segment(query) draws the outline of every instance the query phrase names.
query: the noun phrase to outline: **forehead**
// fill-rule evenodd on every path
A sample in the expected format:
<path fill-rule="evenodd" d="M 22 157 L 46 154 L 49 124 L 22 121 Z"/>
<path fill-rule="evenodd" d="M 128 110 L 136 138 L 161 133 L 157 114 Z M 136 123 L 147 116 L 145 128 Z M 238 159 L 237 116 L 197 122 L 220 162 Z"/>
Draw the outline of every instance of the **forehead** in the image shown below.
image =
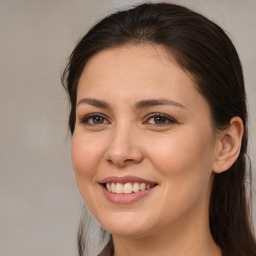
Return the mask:
<path fill-rule="evenodd" d="M 164 47 L 153 44 L 140 44 L 138 45 L 126 45 L 101 51 L 90 58 L 85 66 L 83 71 L 79 80 L 79 85 L 84 84 L 85 80 L 87 86 L 90 86 L 89 82 L 93 82 L 95 86 L 102 81 L 102 84 L 104 81 L 104 86 L 113 83 L 119 79 L 123 81 L 119 86 L 120 86 L 129 80 L 133 80 L 137 79 L 137 84 L 147 79 L 153 79 L 152 82 L 157 83 L 166 78 L 169 73 L 170 75 L 169 79 L 175 75 L 176 78 L 186 78 L 189 80 L 193 80 L 192 76 L 179 67 L 174 58 Z M 150 85 L 149 81 L 146 82 Z M 172 71 L 172 74 L 169 72 Z"/>
<path fill-rule="evenodd" d="M 122 98 L 123 102 L 128 102 L 134 100 L 143 100 L 149 98 L 169 98 L 170 100 L 181 101 L 185 105 L 192 105 L 196 103 L 201 103 L 204 105 L 208 105 L 204 98 L 197 90 L 192 76 L 178 65 L 171 53 L 167 52 L 165 48 L 158 45 L 145 44 L 139 45 L 126 45 L 101 51 L 92 57 L 87 63 L 79 79 L 77 101 L 83 97 L 91 97 L 95 98 L 95 94 L 99 99 L 112 101 Z"/>
<path fill-rule="evenodd" d="M 124 68 L 128 68 L 129 61 L 133 63 L 133 67 L 137 67 L 142 64 L 145 70 L 149 71 L 152 67 L 154 69 L 151 71 L 156 71 L 155 64 L 161 68 L 161 66 L 166 66 L 166 67 L 170 65 L 170 63 L 177 65 L 179 67 L 173 55 L 168 51 L 167 51 L 165 47 L 155 44 L 151 44 L 141 44 L 133 45 L 129 44 L 111 48 L 103 50 L 97 53 L 90 58 L 84 68 L 84 72 L 90 71 L 91 73 L 90 67 L 96 65 L 100 68 L 104 66 L 104 69 L 114 67 L 119 69 Z M 148 65 L 144 65 L 146 60 Z M 108 64 L 106 67 L 106 63 Z"/>

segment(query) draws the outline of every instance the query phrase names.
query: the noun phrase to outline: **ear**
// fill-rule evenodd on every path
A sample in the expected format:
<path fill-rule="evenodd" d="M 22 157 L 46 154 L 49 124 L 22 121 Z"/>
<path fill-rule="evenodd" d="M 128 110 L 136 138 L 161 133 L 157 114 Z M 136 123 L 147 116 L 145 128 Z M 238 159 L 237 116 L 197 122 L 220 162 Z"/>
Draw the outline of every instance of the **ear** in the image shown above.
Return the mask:
<path fill-rule="evenodd" d="M 215 161 L 213 167 L 213 172 L 217 173 L 221 173 L 229 169 L 234 163 L 238 157 L 240 152 L 242 139 L 244 130 L 244 127 L 243 122 L 241 118 L 236 116 L 231 119 L 230 122 L 229 126 L 225 130 L 221 130 L 218 138 L 217 153 Z"/>

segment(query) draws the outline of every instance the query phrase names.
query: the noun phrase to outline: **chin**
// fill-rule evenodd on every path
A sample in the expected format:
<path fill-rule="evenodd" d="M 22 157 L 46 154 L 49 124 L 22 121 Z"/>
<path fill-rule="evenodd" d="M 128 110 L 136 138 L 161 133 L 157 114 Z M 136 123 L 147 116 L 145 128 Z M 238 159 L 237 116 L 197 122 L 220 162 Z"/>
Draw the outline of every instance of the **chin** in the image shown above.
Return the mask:
<path fill-rule="evenodd" d="M 104 228 L 109 232 L 114 235 L 130 237 L 140 237 L 150 232 L 151 228 L 152 230 L 153 223 L 151 223 L 153 219 L 151 218 L 144 217 L 139 214 L 127 212 L 123 212 L 121 213 L 116 213 L 111 217 L 106 218 L 106 216 L 104 217 L 100 220 L 99 221 Z"/>

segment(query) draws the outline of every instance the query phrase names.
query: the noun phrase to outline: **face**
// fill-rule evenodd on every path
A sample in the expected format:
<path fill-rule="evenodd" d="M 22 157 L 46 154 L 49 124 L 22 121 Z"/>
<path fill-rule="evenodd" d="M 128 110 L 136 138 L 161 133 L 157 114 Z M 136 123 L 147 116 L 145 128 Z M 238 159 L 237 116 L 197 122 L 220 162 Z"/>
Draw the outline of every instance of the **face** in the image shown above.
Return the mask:
<path fill-rule="evenodd" d="M 79 80 L 77 95 L 76 123 L 72 141 L 72 159 L 78 185 L 82 196 L 86 204 L 92 213 L 103 226 L 114 235 L 127 236 L 144 236 L 157 233 L 164 229 L 180 228 L 191 223 L 205 222 L 208 217 L 207 213 L 212 177 L 212 168 L 215 160 L 216 150 L 216 136 L 212 125 L 209 106 L 207 102 L 197 90 L 191 76 L 179 67 L 171 56 L 162 47 L 154 45 L 138 45 L 136 46 L 124 46 L 102 51 L 92 57 L 86 65 Z"/>

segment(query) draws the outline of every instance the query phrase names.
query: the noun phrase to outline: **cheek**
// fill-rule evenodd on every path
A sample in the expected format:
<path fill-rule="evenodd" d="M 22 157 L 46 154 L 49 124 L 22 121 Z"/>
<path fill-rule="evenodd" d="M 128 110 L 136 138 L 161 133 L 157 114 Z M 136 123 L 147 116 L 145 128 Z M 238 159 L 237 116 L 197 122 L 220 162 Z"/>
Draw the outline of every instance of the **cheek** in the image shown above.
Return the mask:
<path fill-rule="evenodd" d="M 94 170 L 102 155 L 102 147 L 100 142 L 97 138 L 89 136 L 84 135 L 83 132 L 78 129 L 74 133 L 72 139 L 72 160 L 74 168 L 78 175 L 79 174 L 89 176 L 94 173 Z"/>
<path fill-rule="evenodd" d="M 98 141 L 89 139 L 78 132 L 74 132 L 72 139 L 72 160 L 78 186 L 82 195 L 84 196 L 96 182 L 95 177 L 97 167 L 99 164 L 102 157 Z"/>
<path fill-rule="evenodd" d="M 213 149 L 210 136 L 207 141 L 200 136 L 191 135 L 189 136 L 185 133 L 181 134 L 174 134 L 171 136 L 158 139 L 152 142 L 154 146 L 149 154 L 151 155 L 152 162 L 159 167 L 160 172 L 163 172 L 163 175 L 171 175 L 188 174 L 195 171 L 199 171 L 204 172 L 204 168 L 212 166 L 213 153 Z"/>
<path fill-rule="evenodd" d="M 78 130 L 74 132 L 72 139 L 72 158 L 73 166 L 75 173 L 77 184 L 81 195 L 84 201 L 87 206 L 96 217 L 97 215 L 95 209 L 97 209 L 98 199 L 95 192 L 99 190 L 99 186 L 97 182 L 97 169 L 99 165 L 102 158 L 102 151 L 100 145 L 101 145 L 99 140 L 90 138 Z"/>
<path fill-rule="evenodd" d="M 175 134 L 174 136 L 170 136 L 154 142 L 154 147 L 151 152 L 151 160 L 161 176 L 164 189 L 162 199 L 162 204 L 166 206 L 167 205 L 171 207 L 170 211 L 182 211 L 183 207 L 188 207 L 204 195 L 209 185 L 209 181 L 211 176 L 212 159 L 213 151 L 211 137 L 207 135 L 203 136 L 199 136 L 191 132 L 189 133 Z M 164 200 L 164 198 L 168 200 L 167 204 Z M 191 134 L 189 136 L 184 134 Z"/>

